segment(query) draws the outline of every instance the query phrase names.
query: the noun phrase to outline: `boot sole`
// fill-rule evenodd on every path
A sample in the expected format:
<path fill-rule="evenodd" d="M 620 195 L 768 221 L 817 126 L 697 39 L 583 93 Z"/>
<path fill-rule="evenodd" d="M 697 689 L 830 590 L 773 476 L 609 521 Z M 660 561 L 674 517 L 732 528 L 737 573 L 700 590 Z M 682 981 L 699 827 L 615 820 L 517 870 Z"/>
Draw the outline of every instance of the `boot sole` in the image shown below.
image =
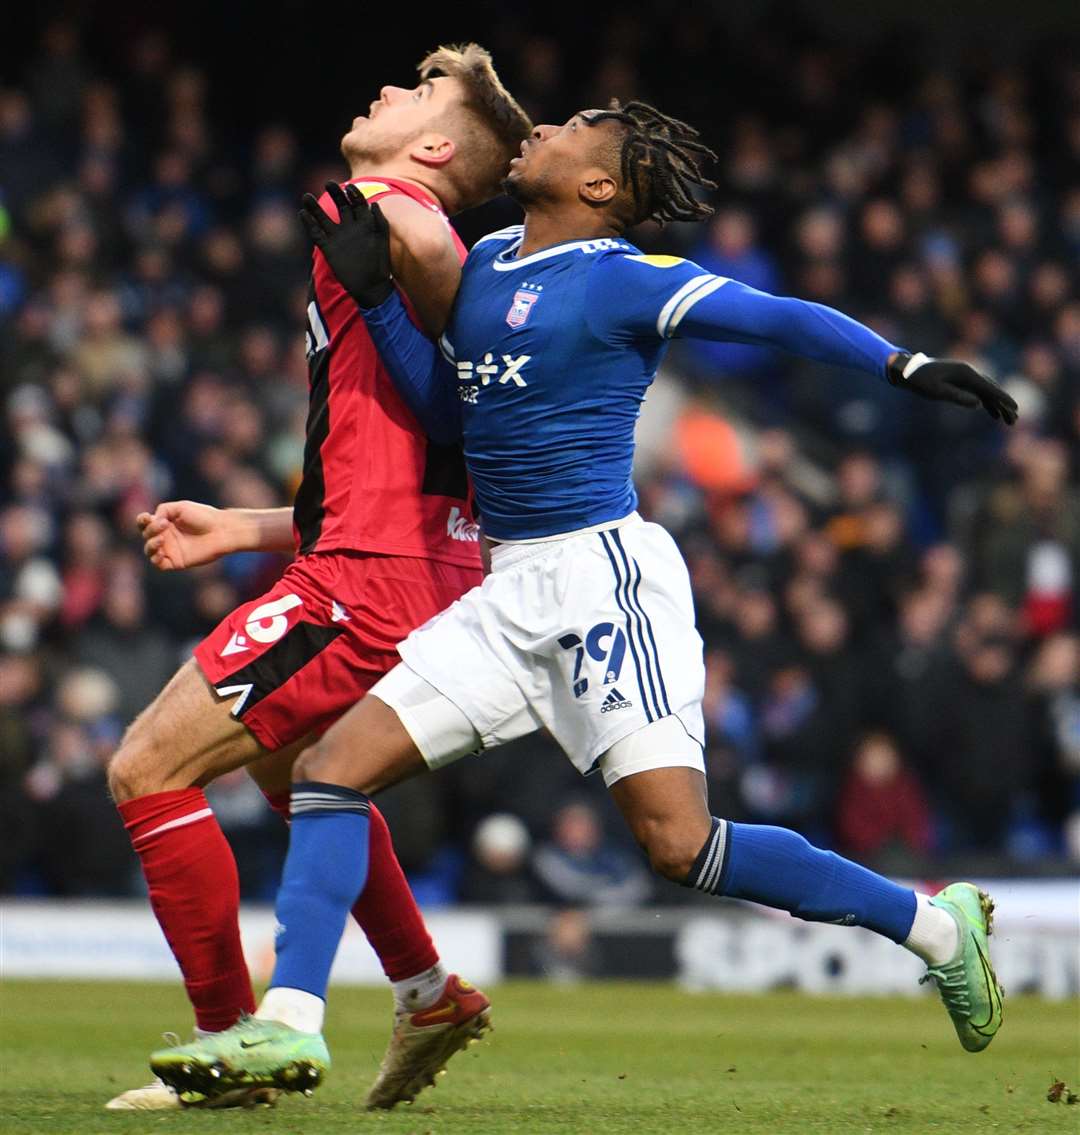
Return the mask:
<path fill-rule="evenodd" d="M 210 1099 L 232 1091 L 255 1088 L 277 1089 L 284 1092 L 299 1092 L 309 1095 L 320 1085 L 325 1075 L 325 1068 L 309 1060 L 296 1060 L 261 1076 L 241 1069 L 234 1069 L 221 1060 L 207 1061 L 188 1059 L 177 1063 L 163 1062 L 150 1065 L 159 1078 L 179 1093 L 196 1092 Z M 204 1102 L 203 1107 L 214 1106 Z"/>

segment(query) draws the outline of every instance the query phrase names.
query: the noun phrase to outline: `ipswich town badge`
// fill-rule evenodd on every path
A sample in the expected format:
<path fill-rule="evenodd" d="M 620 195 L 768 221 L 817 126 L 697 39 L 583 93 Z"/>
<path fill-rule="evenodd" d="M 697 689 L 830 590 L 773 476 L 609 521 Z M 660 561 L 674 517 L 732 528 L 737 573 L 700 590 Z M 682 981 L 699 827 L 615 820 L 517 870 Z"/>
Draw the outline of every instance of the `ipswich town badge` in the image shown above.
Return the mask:
<path fill-rule="evenodd" d="M 512 304 L 506 316 L 506 323 L 513 328 L 518 328 L 526 323 L 533 307 L 540 297 L 538 293 L 530 291 L 520 290 L 515 293 Z"/>

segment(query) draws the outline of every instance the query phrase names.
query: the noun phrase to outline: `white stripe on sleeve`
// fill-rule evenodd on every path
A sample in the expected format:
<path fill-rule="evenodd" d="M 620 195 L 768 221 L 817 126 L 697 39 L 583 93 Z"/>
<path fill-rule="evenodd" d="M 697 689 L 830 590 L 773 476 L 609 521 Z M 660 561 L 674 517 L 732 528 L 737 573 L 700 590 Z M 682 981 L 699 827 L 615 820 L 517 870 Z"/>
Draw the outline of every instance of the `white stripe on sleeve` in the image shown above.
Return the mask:
<path fill-rule="evenodd" d="M 665 306 L 665 310 L 673 308 L 661 333 L 663 338 L 671 338 L 688 311 L 699 301 L 729 282 L 729 278 L 710 275 L 706 277 L 699 277 L 689 283 L 699 285 L 689 291 L 685 288 L 680 290 Z"/>
<path fill-rule="evenodd" d="M 667 323 L 677 305 L 684 297 L 706 282 L 713 278 L 710 274 L 701 274 L 693 278 L 683 285 L 670 297 L 661 310 L 657 320 L 657 332 L 661 338 L 665 338 Z"/>

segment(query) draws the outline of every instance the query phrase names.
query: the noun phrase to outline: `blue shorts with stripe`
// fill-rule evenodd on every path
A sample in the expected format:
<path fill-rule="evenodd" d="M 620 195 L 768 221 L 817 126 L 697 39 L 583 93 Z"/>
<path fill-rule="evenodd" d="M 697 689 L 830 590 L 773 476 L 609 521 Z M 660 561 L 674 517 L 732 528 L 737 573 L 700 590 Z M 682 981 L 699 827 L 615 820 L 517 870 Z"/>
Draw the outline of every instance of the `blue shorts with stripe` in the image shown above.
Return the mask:
<path fill-rule="evenodd" d="M 534 544 L 500 545 L 493 550 L 491 574 L 481 584 L 409 636 L 398 648 L 405 663 L 457 706 L 471 722 L 487 748 L 546 726 L 580 771 L 589 772 L 609 747 L 657 719 L 676 716 L 690 737 L 703 744 L 702 696 L 705 688 L 702 643 L 696 630 L 688 569 L 670 534 L 634 514 L 613 525 Z"/>

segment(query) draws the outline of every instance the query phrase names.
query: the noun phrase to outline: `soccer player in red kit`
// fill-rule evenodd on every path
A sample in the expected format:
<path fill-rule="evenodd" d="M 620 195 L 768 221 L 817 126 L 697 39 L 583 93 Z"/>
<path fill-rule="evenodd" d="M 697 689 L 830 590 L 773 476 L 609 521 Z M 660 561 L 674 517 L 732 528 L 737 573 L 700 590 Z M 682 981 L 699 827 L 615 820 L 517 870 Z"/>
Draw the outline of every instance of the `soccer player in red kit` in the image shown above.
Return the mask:
<path fill-rule="evenodd" d="M 109 766 L 109 785 L 144 870 L 155 914 L 179 963 L 200 1031 L 224 1030 L 256 1006 L 240 943 L 236 863 L 203 793 L 203 786 L 227 771 L 246 765 L 274 809 L 288 816 L 290 768 L 294 758 L 397 662 L 396 643 L 481 580 L 479 545 L 460 448 L 432 445 L 396 392 L 372 345 L 359 310 L 315 252 L 306 332 L 311 392 L 302 480 L 292 509 L 220 510 L 191 502 L 169 502 L 138 518 L 148 556 L 162 570 L 191 567 L 240 550 L 290 550 L 297 555 L 272 590 L 232 612 L 200 645 L 156 699 L 131 725 Z M 464 250 L 446 217 L 495 196 L 510 158 L 531 129 L 527 117 L 501 84 L 486 51 L 472 44 L 436 50 L 420 64 L 420 83 L 413 89 L 387 87 L 341 142 L 353 182 L 391 218 L 396 236 L 390 264 L 419 324 L 435 336 L 441 331 L 458 284 Z M 385 821 L 372 807 L 367 890 L 353 911 L 395 988 L 395 1030 L 367 1106 L 384 1107 L 415 1097 L 454 1052 L 487 1027 L 487 998 L 443 968 L 395 856 Z M 108 1107 L 159 1108 L 251 1102 L 231 1097 L 183 1101 L 160 1083 L 119 1095 Z M 336 184 L 322 200 L 331 213 L 345 198 Z"/>

